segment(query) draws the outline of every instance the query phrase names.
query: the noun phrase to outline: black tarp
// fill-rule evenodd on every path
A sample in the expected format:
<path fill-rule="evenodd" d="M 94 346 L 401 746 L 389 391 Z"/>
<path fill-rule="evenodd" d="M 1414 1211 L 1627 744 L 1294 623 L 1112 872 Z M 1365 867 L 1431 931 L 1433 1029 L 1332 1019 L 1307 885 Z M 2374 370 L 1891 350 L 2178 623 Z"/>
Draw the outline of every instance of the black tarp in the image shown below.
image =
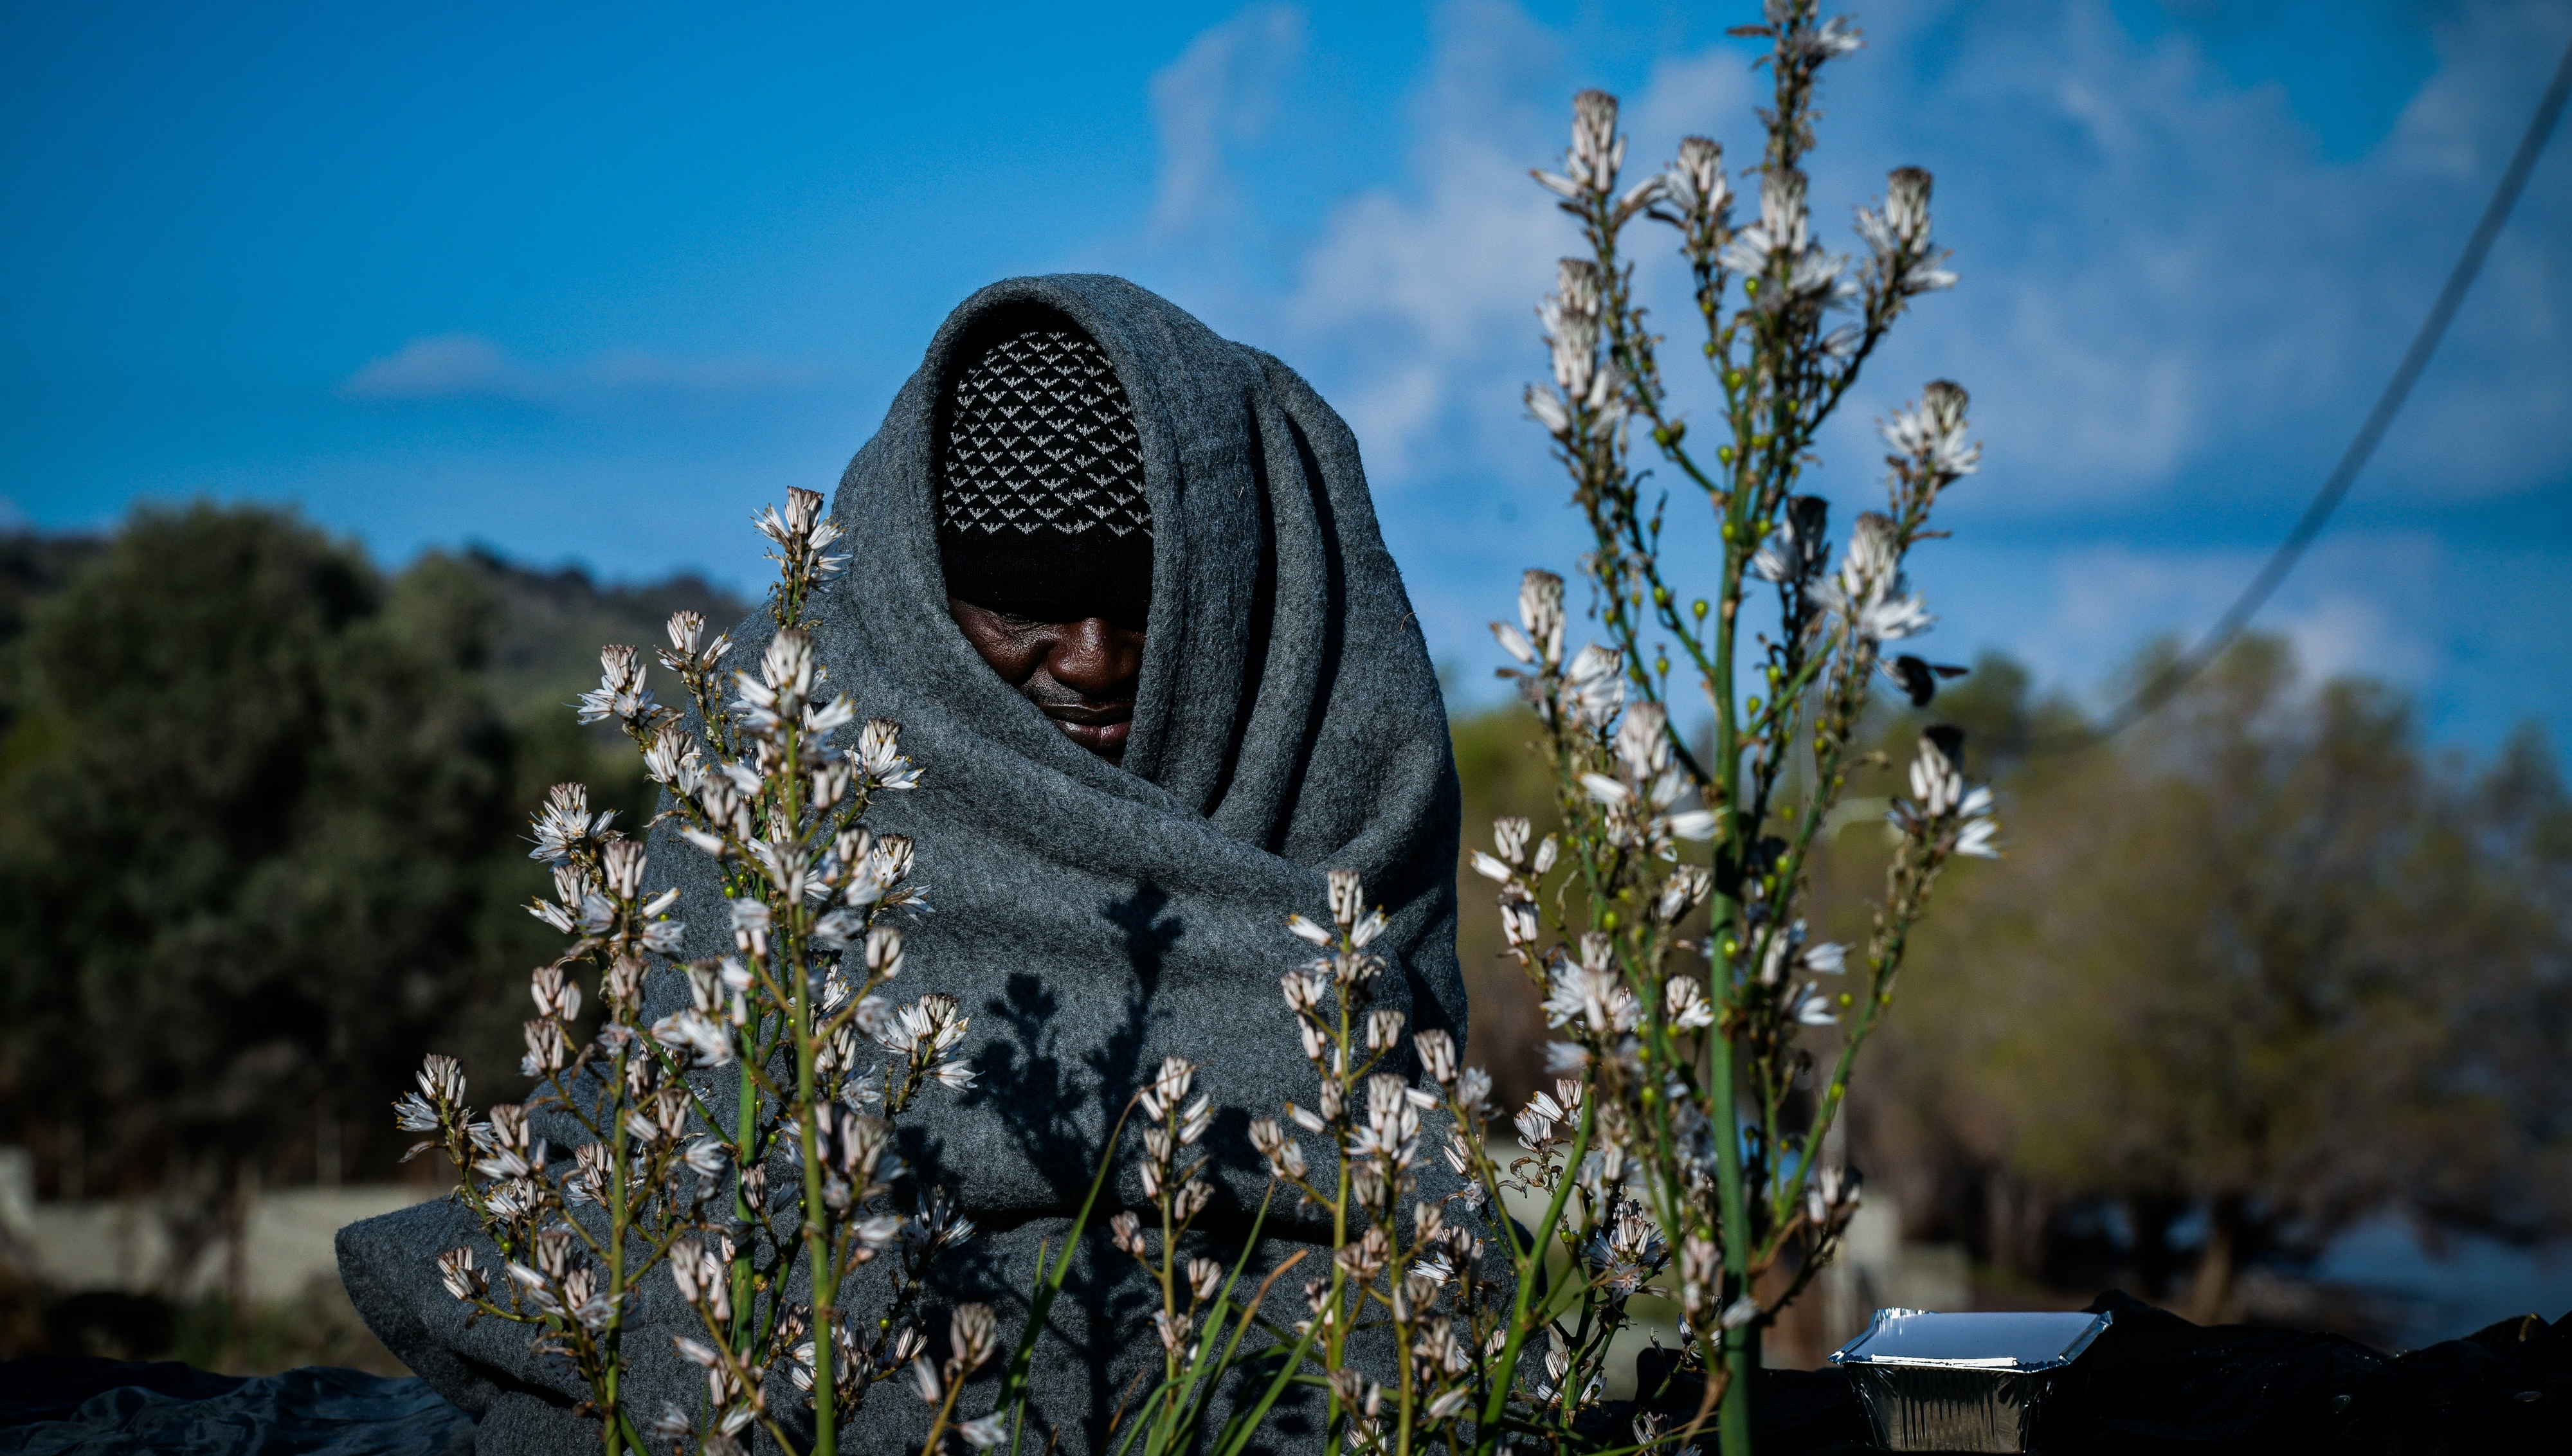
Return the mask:
<path fill-rule="evenodd" d="M 2074 1367 L 2041 1435 L 2046 1456 L 2475 1456 L 2572 1451 L 2572 1314 L 2551 1323 L 2535 1314 L 2500 1322 L 2467 1337 L 2388 1357 L 2338 1335 L 2254 1326 L 2203 1327 L 2114 1291 L 2092 1302 L 2116 1320 Z M 318 1367 L 251 1381 L 177 1365 L 53 1359 L 0 1362 L 0 1452 L 42 1456 L 460 1456 L 471 1448 L 472 1421 L 418 1382 Z M 1866 1420 L 1846 1376 L 1830 1370 L 1760 1372 L 1761 1456 L 1855 1456 L 1870 1449 Z M 1659 1409 L 1681 1415 L 1694 1410 L 1696 1387 L 1653 1367 L 1641 1371 Z M 1599 1432 L 1616 1444 L 1628 1412 L 1617 1412 Z"/>
<path fill-rule="evenodd" d="M 172 1362 L 137 1364 L 94 1359 L 45 1358 L 0 1362 L 0 1452 L 16 1456 L 464 1456 L 472 1449 L 473 1420 L 416 1379 L 380 1377 L 353 1370 L 312 1367 L 263 1378 L 226 1377 Z"/>
<path fill-rule="evenodd" d="M 2051 1456 L 2142 1456 L 2146 1453 L 2225 1456 L 2309 1452 L 2343 1456 L 2444 1456 L 2448 1453 L 2572 1452 L 2572 1313 L 2551 1324 L 2534 1314 L 2501 1322 L 2463 1339 L 2389 1357 L 2339 1335 L 2250 1325 L 2202 1326 L 2114 1290 L 2088 1306 L 2114 1315 L 2113 1323 L 2065 1374 L 2040 1429 L 2039 1449 Z M 1761 1371 L 1757 1402 L 1761 1456 L 1850 1456 L 1871 1450 L 1867 1421 L 1847 1375 L 1827 1369 Z M 1676 1417 L 1693 1413 L 1698 1385 L 1679 1376 L 1650 1404 Z M 1661 1385 L 1661 1371 L 1646 1369 L 1641 1384 L 1646 1391 Z"/>

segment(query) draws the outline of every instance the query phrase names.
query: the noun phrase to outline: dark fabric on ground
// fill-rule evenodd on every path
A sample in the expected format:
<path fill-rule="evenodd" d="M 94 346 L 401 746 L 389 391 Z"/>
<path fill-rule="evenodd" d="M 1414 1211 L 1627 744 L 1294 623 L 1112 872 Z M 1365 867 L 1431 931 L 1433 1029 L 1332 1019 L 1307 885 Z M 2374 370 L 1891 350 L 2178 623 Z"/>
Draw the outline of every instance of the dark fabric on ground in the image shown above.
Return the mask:
<path fill-rule="evenodd" d="M 2111 1293 L 2089 1306 L 2110 1311 L 2116 1320 L 2077 1364 L 2064 1401 L 2043 1429 L 2065 1450 L 2107 1456 L 2156 1451 L 2224 1453 L 2291 1451 L 2326 1434 L 2337 1398 L 2351 1393 L 2382 1361 L 2382 1356 L 2351 1340 L 2334 1335 L 2247 1326 L 2204 1327 L 2120 1293 Z"/>
<path fill-rule="evenodd" d="M 46 1359 L 0 1363 L 0 1407 L 8 1421 L 0 1431 L 0 1452 L 20 1456 L 458 1456 L 473 1449 L 473 1420 L 417 1379 L 384 1378 L 352 1370 L 313 1367 L 255 1380 L 218 1375 L 173 1363 L 138 1365 L 96 1360 Z M 76 1405 L 58 1404 L 77 1393 Z"/>
<path fill-rule="evenodd" d="M 2113 1290 L 2088 1306 L 2114 1314 L 2114 1323 L 2064 1376 L 2041 1423 L 2038 1450 L 2048 1456 L 2267 1456 L 2305 1452 L 2345 1456 L 2433 1456 L 2572 1450 L 2572 1313 L 2553 1324 L 2530 1314 L 2468 1336 L 2390 1358 L 2337 1335 L 2246 1325 L 2206 1327 Z M 1756 1409 L 1763 1456 L 1853 1456 L 1876 1449 L 1851 1380 L 1838 1369 L 1760 1371 Z M 1693 1413 L 1698 1386 L 1684 1377 L 1650 1407 L 1680 1420 Z M 1653 1389 L 1666 1367 L 1648 1355 L 1640 1384 Z"/>
<path fill-rule="evenodd" d="M 0 1428 L 63 1418 L 92 1396 L 113 1389 L 134 1387 L 188 1401 L 225 1394 L 243 1384 L 246 1377 L 221 1375 L 175 1361 L 127 1362 L 95 1357 L 32 1357 L 0 1362 Z"/>
<path fill-rule="evenodd" d="M 1389 913 L 1376 1004 L 1464 1037 L 1466 1009 L 1454 948 L 1460 801 L 1438 681 L 1399 575 L 1380 538 L 1354 435 L 1297 374 L 1123 279 L 1068 274 L 995 283 L 959 307 L 844 478 L 834 504 L 851 567 L 816 598 L 815 648 L 833 686 L 867 714 L 898 720 L 922 785 L 880 798 L 870 826 L 917 837 L 917 874 L 937 912 L 914 922 L 897 999 L 947 991 L 973 1020 L 962 1052 L 980 1080 L 962 1095 L 933 1088 L 902 1144 L 919 1186 L 944 1186 L 982 1231 L 940 1275 L 939 1300 L 983 1299 L 1016 1324 L 1043 1240 L 1059 1242 L 1117 1111 L 1167 1055 L 1203 1062 L 1198 1085 L 1221 1110 L 1207 1139 L 1219 1190 L 1190 1253 L 1235 1254 L 1267 1180 L 1245 1127 L 1315 1088 L 1278 977 L 1313 953 L 1284 930 L 1288 914 L 1327 915 L 1326 870 L 1352 869 Z M 1120 767 L 1084 750 L 984 665 L 949 616 L 937 536 L 938 398 L 963 346 L 987 314 L 1033 306 L 1059 311 L 1099 344 L 1128 391 L 1152 521 L 1152 595 L 1133 728 Z M 534 1456 L 560 1448 L 582 1390 L 559 1362 L 531 1357 L 523 1330 L 489 1319 L 468 1328 L 432 1265 L 439 1250 L 467 1244 L 493 1269 L 497 1258 L 455 1205 L 435 1202 L 341 1231 L 341 1273 L 356 1307 L 395 1355 L 484 1422 L 483 1456 Z M 1084 1269 L 1053 1308 L 1030 1399 L 1064 1456 L 1090 1453 L 1137 1369 L 1160 1362 L 1138 1269 L 1105 1241 L 1108 1216 L 1142 1201 L 1128 1161 L 1090 1227 Z M 646 1421 L 671 1402 L 700 1409 L 703 1379 L 671 1349 L 671 1333 L 696 1328 L 658 1276 L 629 1328 L 629 1408 Z M 688 958 L 730 953 L 728 918 L 714 865 L 665 830 L 653 837 L 651 883 L 681 888 Z M 917 1448 L 926 1412 L 896 1383 L 871 1394 L 848 1447 L 868 1456 Z M 1262 1264 L 1311 1246 L 1328 1224 L 1274 1209 Z M 738 628 L 731 665 L 754 666 L 772 630 L 764 610 Z M 872 1320 L 883 1284 L 882 1263 L 861 1270 L 842 1306 Z M 658 1015 L 685 1000 L 680 978 L 662 973 L 647 993 Z M 734 1083 L 730 1072 L 700 1082 L 710 1105 L 728 1121 Z M 1301 1271 L 1279 1282 L 1276 1313 L 1301 1312 Z M 803 1416 L 801 1399 L 779 1378 L 770 1408 Z M 1444 1176 L 1431 1129 L 1424 1184 Z M 1306 1142 L 1317 1174 L 1330 1167 L 1326 1145 Z M 932 1314 L 925 1332 L 943 1350 L 945 1315 Z"/>
<path fill-rule="evenodd" d="M 2462 1340 L 2444 1342 L 2384 1361 L 2353 1394 L 2334 1451 L 2344 1456 L 2460 1456 L 2466 1453 L 2560 1451 L 2572 1448 L 2572 1312 L 2551 1323 L 2534 1315 L 2502 1321 Z"/>
<path fill-rule="evenodd" d="M 2552 1323 L 2533 1315 L 2498 1323 L 2469 1337 L 2387 1358 L 2334 1335 L 2247 1326 L 2202 1327 L 2113 1291 L 2090 1306 L 2114 1312 L 2117 1321 L 2082 1360 L 2038 1447 L 2047 1456 L 2108 1456 L 2160 1452 L 2239 1456 L 2309 1452 L 2341 1456 L 2454 1456 L 2564 1450 L 2572 1411 L 2572 1313 Z M 471 1419 L 413 1380 L 382 1379 L 345 1370 L 308 1369 L 248 1382 L 171 1363 L 131 1365 L 95 1360 L 21 1360 L 0 1365 L 0 1452 L 68 1456 L 182 1453 L 186 1456 L 458 1456 L 472 1445 Z M 1865 1416 L 1845 1375 L 1829 1368 L 1759 1372 L 1760 1449 L 1769 1456 L 1854 1456 L 1871 1450 Z M 1695 1387 L 1682 1379 L 1651 1406 L 1681 1419 L 1694 1410 Z M 1656 1387 L 1665 1369 L 1647 1354 L 1641 1380 Z M 1612 1445 L 1622 1418 L 1601 1421 L 1599 1435 Z M 66 1395 L 83 1401 L 70 1420 L 56 1419 Z M 554 1432 L 522 1431 L 528 1440 L 595 1428 L 573 1425 Z M 530 1449 L 582 1450 L 566 1442 Z"/>

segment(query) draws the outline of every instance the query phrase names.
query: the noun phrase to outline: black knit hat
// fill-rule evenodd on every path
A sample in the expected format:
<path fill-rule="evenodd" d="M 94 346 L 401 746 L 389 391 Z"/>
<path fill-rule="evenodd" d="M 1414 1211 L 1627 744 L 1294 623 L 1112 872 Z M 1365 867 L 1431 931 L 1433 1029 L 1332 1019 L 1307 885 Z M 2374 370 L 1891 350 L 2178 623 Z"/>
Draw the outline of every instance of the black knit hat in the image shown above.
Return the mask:
<path fill-rule="evenodd" d="M 978 605 L 1047 615 L 1110 616 L 1140 626 L 1151 601 L 1152 525 L 1131 403 L 1103 349 L 1071 319 L 1049 310 L 1021 308 L 996 317 L 962 341 L 940 404 L 939 540 L 949 594 Z"/>

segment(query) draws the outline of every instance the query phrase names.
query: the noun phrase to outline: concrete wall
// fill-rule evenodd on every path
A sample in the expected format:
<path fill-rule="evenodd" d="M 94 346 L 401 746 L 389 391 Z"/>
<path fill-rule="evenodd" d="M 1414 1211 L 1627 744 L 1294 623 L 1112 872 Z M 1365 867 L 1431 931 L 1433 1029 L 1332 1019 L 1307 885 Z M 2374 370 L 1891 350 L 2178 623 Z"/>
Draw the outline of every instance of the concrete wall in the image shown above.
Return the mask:
<path fill-rule="evenodd" d="M 1905 1308 L 1952 1312 L 1973 1308 L 1968 1252 L 1960 1244 L 1903 1242 L 1900 1211 L 1890 1196 L 1868 1191 L 1843 1235 L 1839 1258 L 1824 1268 L 1806 1297 L 1818 1295 L 1822 1322 L 1818 1337 L 1824 1354 L 1864 1331 L 1877 1308 Z"/>
<path fill-rule="evenodd" d="M 31 1275 L 62 1290 L 113 1289 L 140 1293 L 161 1287 L 169 1270 L 171 1248 L 151 1200 L 37 1203 L 32 1194 L 32 1162 L 24 1149 L 0 1148 L 0 1238 L 8 1255 Z M 439 1191 L 400 1184 L 277 1190 L 258 1196 L 251 1209 L 244 1248 L 250 1295 L 259 1300 L 280 1300 L 301 1296 L 318 1276 L 336 1282 L 333 1236 L 340 1226 L 438 1196 Z M 185 1294 L 219 1293 L 225 1286 L 227 1250 L 220 1241 L 205 1251 L 179 1283 Z"/>

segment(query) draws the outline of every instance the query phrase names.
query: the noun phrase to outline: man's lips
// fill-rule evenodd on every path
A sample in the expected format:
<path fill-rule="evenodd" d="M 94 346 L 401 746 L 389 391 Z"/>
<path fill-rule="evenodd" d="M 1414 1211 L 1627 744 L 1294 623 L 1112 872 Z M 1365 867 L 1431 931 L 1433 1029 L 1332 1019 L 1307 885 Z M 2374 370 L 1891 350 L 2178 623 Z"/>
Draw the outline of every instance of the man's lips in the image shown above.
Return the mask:
<path fill-rule="evenodd" d="M 1074 741 L 1093 751 L 1120 750 L 1130 734 L 1133 706 L 1129 703 L 1102 706 L 1070 705 L 1046 705 L 1042 709 Z"/>
<path fill-rule="evenodd" d="M 1083 747 L 1095 752 L 1110 753 L 1121 750 L 1130 735 L 1131 724 L 1130 719 L 1107 724 L 1078 724 L 1056 720 L 1064 732 Z"/>

